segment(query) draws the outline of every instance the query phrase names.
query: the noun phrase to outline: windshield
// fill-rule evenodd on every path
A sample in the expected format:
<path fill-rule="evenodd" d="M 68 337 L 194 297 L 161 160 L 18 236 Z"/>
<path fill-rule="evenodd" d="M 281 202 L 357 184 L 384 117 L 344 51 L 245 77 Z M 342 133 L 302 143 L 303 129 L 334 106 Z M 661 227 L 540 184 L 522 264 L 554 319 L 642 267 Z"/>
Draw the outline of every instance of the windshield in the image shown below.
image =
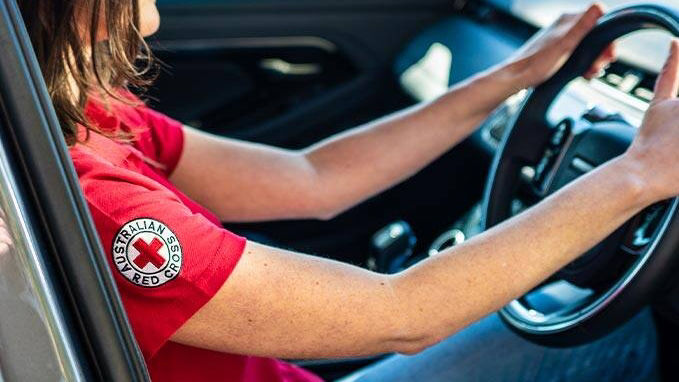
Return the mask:
<path fill-rule="evenodd" d="M 670 37 L 668 33 L 656 31 L 646 31 L 632 34 L 627 38 L 623 38 L 618 44 L 618 56 L 625 61 L 654 72 L 659 71 L 668 49 Z M 495 1 L 495 3 L 502 2 L 502 7 L 515 15 L 531 23 L 542 27 L 550 24 L 562 13 L 580 11 L 592 3 L 592 0 L 514 0 L 512 1 Z M 598 0 L 610 9 L 633 4 L 639 4 L 639 0 Z M 666 5 L 679 8 L 679 0 L 654 0 L 653 3 Z"/>
<path fill-rule="evenodd" d="M 574 12 L 581 11 L 594 1 L 590 0 L 513 0 L 511 7 L 511 11 L 515 14 L 530 22 L 540 26 L 545 26 L 551 23 L 561 14 L 567 12 Z M 598 2 L 603 3 L 609 9 L 640 3 L 638 0 L 599 0 Z M 679 8 L 679 0 L 654 0 L 653 3 L 659 4 L 663 4 Z"/>

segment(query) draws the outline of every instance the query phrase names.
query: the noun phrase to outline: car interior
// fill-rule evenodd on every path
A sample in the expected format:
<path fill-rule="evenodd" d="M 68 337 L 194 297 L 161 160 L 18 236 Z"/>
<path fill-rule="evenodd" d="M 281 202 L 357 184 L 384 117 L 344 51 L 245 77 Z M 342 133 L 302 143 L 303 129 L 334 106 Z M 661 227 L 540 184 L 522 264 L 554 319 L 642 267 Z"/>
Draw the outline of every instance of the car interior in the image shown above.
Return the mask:
<path fill-rule="evenodd" d="M 589 1 L 538 0 L 156 0 L 163 21 L 159 32 L 147 40 L 160 63 L 155 82 L 144 95 L 151 107 L 187 124 L 214 134 L 290 148 L 302 148 L 325 137 L 441 95 L 448 87 L 503 61 L 535 33 L 561 13 L 583 8 Z M 551 94 L 521 90 L 497 108 L 473 135 L 412 178 L 332 219 L 241 223 L 224 222 L 225 227 L 256 241 L 352 263 L 381 272 L 395 272 L 465 240 L 512 213 L 517 213 L 562 184 L 542 188 L 540 164 L 542 150 L 536 151 L 534 163 L 519 168 L 511 196 L 496 190 L 502 183 L 494 173 L 515 136 L 512 131 L 538 94 L 553 101 L 543 110 L 554 131 L 572 131 L 581 120 L 589 124 L 616 124 L 614 136 L 634 134 L 653 94 L 652 89 L 673 29 L 660 21 L 649 30 L 644 22 L 619 39 L 619 59 L 592 81 L 565 75 Z M 69 341 L 86 343 L 89 350 L 75 357 L 83 372 L 139 380 L 148 379 L 123 312 L 94 231 L 78 189 L 45 94 L 12 0 L 2 0 L 2 34 L 14 34 L 11 53 L 0 59 L 2 138 L 0 174 L 15 176 L 18 189 L 25 191 L 23 204 L 11 203 L 11 189 L 0 189 L 0 198 L 8 218 L 34 223 L 35 248 L 45 248 L 46 256 L 29 274 L 41 274 L 52 295 L 37 300 L 52 302 L 61 313 L 52 326 L 70 334 Z M 581 312 L 615 285 L 632 263 L 652 252 L 672 217 L 677 201 L 668 201 L 643 212 L 613 239 L 624 242 L 633 259 L 622 260 L 615 277 L 599 277 L 603 265 L 589 259 L 604 251 L 588 254 L 560 274 L 562 279 L 543 286 L 541 299 L 528 296 L 505 309 L 503 319 L 520 335 L 547 346 L 571 346 L 591 339 L 593 331 L 602 334 L 626 315 L 585 329 L 556 329 L 545 335 L 520 318 L 523 310 L 543 311 L 546 317 L 567 305 Z M 652 305 L 660 337 L 660 365 L 664 381 L 679 380 L 679 369 L 673 363 L 679 356 L 679 269 L 670 263 L 662 272 L 673 272 L 643 298 Z M 359 359 L 295 361 L 330 381 L 377 361 L 379 356 Z M 575 174 L 547 174 L 564 184 L 624 149 L 630 140 L 624 142 L 600 158 L 565 154 Z M 30 372 L 0 362 L 5 377 Z M 41 112 L 27 117 L 26 105 L 11 100 L 28 100 Z M 603 1 L 610 8 L 627 5 L 625 0 Z M 654 8 L 645 8 L 638 17 L 653 17 Z M 679 0 L 656 2 L 679 9 Z M 32 156 L 54 155 L 53 164 Z M 6 338 L 0 318 L 0 341 Z M 23 205 L 27 218 L 15 212 Z M 0 311 L 10 306 L 0 298 Z M 45 126 L 39 133 L 30 124 Z M 498 199 L 498 212 L 491 210 Z"/>

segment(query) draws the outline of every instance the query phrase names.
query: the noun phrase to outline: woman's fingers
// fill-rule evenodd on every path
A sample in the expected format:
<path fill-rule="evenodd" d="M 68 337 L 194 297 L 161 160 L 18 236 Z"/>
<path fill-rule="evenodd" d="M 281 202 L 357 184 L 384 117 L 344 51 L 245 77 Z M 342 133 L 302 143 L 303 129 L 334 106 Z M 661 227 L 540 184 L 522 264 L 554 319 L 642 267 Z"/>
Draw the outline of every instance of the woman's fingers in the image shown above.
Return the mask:
<path fill-rule="evenodd" d="M 573 49 L 594 26 L 598 20 L 605 12 L 605 7 L 599 3 L 595 3 L 590 6 L 587 11 L 584 12 L 570 34 L 575 43 Z M 587 72 L 582 76 L 588 79 L 595 78 L 610 62 L 614 61 L 616 56 L 615 49 L 615 44 L 611 43 L 598 57 Z"/>
<path fill-rule="evenodd" d="M 615 43 L 611 43 L 601 54 L 595 61 L 587 72 L 582 76 L 587 79 L 591 79 L 595 77 L 603 70 L 612 62 L 616 60 L 616 50 Z"/>
<path fill-rule="evenodd" d="M 11 236 L 6 226 L 2 225 L 1 227 L 0 225 L 0 256 L 3 256 L 9 253 L 13 243 L 12 242 Z"/>
<path fill-rule="evenodd" d="M 575 47 L 594 26 L 599 18 L 604 14 L 604 6 L 599 3 L 594 3 L 584 12 L 580 14 L 574 25 L 570 27 L 565 37 L 566 37 L 567 46 L 571 49 Z"/>
<path fill-rule="evenodd" d="M 664 66 L 657 79 L 655 86 L 653 103 L 655 103 L 676 97 L 679 87 L 679 40 L 673 39 L 670 46 L 670 51 Z"/>

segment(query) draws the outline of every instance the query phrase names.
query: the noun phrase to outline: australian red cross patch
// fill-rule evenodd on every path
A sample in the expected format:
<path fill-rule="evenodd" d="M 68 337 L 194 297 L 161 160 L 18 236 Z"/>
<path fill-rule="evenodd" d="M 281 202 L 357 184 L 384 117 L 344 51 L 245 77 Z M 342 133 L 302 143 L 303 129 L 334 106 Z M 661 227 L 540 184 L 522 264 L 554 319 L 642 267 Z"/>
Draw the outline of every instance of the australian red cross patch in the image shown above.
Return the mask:
<path fill-rule="evenodd" d="M 114 238 L 112 253 L 114 262 L 119 272 L 132 283 L 144 287 L 158 287 L 176 278 L 182 267 L 182 248 L 176 235 L 164 224 L 157 220 L 149 218 L 140 218 L 128 222 L 123 225 Z"/>

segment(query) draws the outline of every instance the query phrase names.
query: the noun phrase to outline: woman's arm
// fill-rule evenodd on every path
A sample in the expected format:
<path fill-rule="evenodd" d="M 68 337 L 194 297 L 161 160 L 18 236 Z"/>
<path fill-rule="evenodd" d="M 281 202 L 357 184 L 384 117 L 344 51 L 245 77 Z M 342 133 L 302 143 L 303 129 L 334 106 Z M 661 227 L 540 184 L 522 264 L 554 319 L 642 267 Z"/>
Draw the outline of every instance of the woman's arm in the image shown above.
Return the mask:
<path fill-rule="evenodd" d="M 172 337 L 173 341 L 194 346 L 232 353 L 287 358 L 318 358 L 372 355 L 387 352 L 414 353 L 454 333 L 524 293 L 603 238 L 650 201 L 642 193 L 642 180 L 628 160 L 617 159 L 584 177 L 528 211 L 466 242 L 396 275 L 382 275 L 343 263 L 281 250 L 249 242 L 239 263 L 219 292 Z"/>
<path fill-rule="evenodd" d="M 176 185 L 191 197 L 212 210 L 225 221 L 252 221 L 291 218 L 329 218 L 411 176 L 470 134 L 476 127 L 498 104 L 520 89 L 540 83 L 554 73 L 603 12 L 599 6 L 593 6 L 581 14 L 564 16 L 552 26 L 540 33 L 506 64 L 475 76 L 454 87 L 446 94 L 431 103 L 419 105 L 327 139 L 303 150 L 295 151 L 217 137 L 186 127 L 183 155 L 171 178 Z M 612 58 L 612 50 L 608 49 L 594 66 L 590 76 Z"/>
<path fill-rule="evenodd" d="M 679 193 L 679 171 L 675 165 L 679 160 L 679 131 L 676 120 L 679 109 L 679 101 L 675 98 L 679 85 L 679 44 L 674 39 L 668 60 L 656 86 L 655 96 L 638 135 L 627 152 L 585 175 L 525 212 L 465 242 L 396 275 L 382 275 L 345 264 L 249 243 L 239 264 L 215 297 L 178 330 L 172 339 L 177 342 L 226 352 L 290 358 L 359 356 L 393 351 L 407 353 L 417 352 L 452 334 L 521 295 L 596 244 L 645 206 Z"/>

